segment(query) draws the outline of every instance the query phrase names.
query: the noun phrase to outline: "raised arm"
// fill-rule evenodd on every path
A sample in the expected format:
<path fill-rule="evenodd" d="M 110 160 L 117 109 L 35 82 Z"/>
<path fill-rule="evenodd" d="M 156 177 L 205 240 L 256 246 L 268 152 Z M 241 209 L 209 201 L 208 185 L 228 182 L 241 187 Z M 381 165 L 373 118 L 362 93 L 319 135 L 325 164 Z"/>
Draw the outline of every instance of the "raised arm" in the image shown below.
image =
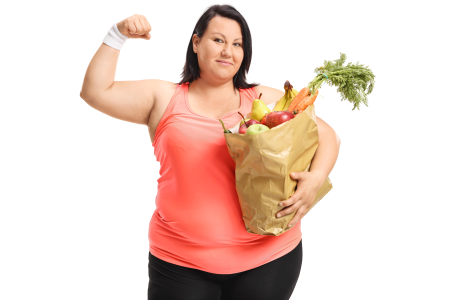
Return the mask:
<path fill-rule="evenodd" d="M 147 125 L 151 111 L 157 97 L 157 92 L 161 85 L 168 84 L 167 82 L 156 80 L 120 81 L 114 81 L 120 51 L 107 45 L 102 43 L 92 59 L 87 69 L 80 95 L 81 98 L 92 107 L 102 112 L 115 118 L 139 124 Z M 145 17 L 140 15 L 134 15 L 116 24 L 120 32 L 130 38 L 140 38 L 149 40 L 151 27 Z"/>

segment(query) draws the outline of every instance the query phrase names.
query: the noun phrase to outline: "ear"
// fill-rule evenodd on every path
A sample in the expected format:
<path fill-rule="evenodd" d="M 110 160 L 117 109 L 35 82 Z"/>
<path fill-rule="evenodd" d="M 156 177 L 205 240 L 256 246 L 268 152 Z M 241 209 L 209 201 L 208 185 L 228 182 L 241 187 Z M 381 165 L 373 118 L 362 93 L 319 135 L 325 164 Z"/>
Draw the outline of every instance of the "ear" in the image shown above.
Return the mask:
<path fill-rule="evenodd" d="M 198 49 L 198 43 L 200 42 L 200 38 L 196 35 L 198 34 L 194 34 L 192 38 L 193 44 L 193 49 L 194 53 L 197 53 Z"/>

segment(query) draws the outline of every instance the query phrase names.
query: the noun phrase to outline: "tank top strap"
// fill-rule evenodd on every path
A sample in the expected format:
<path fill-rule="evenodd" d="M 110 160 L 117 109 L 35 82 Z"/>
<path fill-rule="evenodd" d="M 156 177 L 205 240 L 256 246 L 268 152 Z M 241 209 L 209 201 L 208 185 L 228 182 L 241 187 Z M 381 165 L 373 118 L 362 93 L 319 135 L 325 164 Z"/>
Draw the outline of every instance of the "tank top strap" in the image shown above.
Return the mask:
<path fill-rule="evenodd" d="M 246 100 L 250 100 L 251 105 L 252 104 L 254 99 L 258 98 L 259 96 L 256 91 L 256 88 L 254 87 L 247 89 L 240 90 L 246 95 Z"/>
<path fill-rule="evenodd" d="M 154 147 L 159 136 L 162 132 L 164 127 L 166 126 L 168 121 L 172 115 L 182 113 L 187 113 L 188 111 L 184 101 L 184 95 L 185 91 L 188 87 L 188 83 L 184 83 L 182 84 L 178 84 L 175 91 L 170 100 L 156 129 L 155 134 L 154 140 L 152 144 Z"/>

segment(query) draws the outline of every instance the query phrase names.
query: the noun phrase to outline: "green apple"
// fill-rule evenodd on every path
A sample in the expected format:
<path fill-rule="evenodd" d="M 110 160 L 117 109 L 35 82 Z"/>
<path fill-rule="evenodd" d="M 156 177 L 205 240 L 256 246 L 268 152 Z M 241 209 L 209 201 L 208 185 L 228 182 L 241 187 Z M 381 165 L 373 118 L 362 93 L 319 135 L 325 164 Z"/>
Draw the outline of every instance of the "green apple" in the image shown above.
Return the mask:
<path fill-rule="evenodd" d="M 241 120 L 240 123 L 239 127 L 240 125 L 241 127 L 244 122 L 244 120 Z M 245 122 L 249 121 L 251 119 L 245 119 Z"/>
<path fill-rule="evenodd" d="M 262 132 L 270 130 L 268 129 L 270 128 L 262 124 L 254 124 L 250 126 L 249 126 L 245 134 L 248 135 L 254 135 Z"/>

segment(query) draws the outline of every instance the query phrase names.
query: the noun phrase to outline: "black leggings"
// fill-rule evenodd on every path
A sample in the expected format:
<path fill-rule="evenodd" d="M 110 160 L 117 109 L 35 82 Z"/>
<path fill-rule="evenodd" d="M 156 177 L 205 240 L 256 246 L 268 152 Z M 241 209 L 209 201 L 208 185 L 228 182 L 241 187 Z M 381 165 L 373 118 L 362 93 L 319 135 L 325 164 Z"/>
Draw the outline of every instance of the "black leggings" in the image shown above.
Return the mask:
<path fill-rule="evenodd" d="M 243 272 L 231 274 L 216 274 L 190 268 L 180 266 L 166 262 L 156 257 L 149 253 L 149 273 L 148 300 L 254 300 L 288 300 L 292 293 L 299 277 L 302 261 L 302 239 L 298 246 L 284 256 L 258 267 Z"/>

